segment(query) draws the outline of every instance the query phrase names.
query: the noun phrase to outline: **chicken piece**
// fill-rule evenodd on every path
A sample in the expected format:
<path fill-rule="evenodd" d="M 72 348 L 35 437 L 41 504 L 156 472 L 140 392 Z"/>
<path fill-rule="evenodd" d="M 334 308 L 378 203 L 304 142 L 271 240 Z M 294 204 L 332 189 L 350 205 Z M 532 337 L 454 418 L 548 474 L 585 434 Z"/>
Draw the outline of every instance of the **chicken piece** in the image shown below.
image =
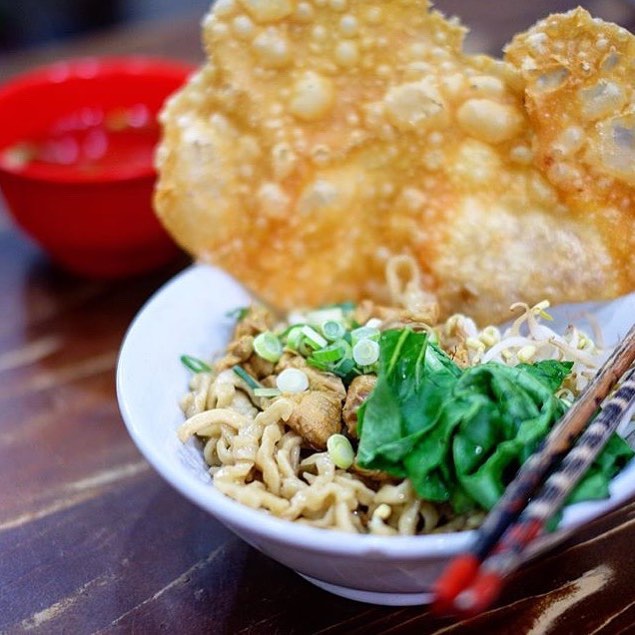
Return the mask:
<path fill-rule="evenodd" d="M 270 376 L 274 370 L 274 363 L 264 359 L 255 353 L 246 361 L 242 365 L 244 370 L 257 380 L 261 380 L 266 377 Z"/>
<path fill-rule="evenodd" d="M 278 374 L 287 368 L 296 368 L 301 370 L 307 375 L 309 382 L 309 387 L 308 391 L 291 397 L 297 404 L 286 424 L 300 434 L 307 443 L 316 449 L 325 449 L 327 438 L 341 430 L 342 403 L 346 396 L 346 390 L 341 379 L 333 374 L 321 372 L 307 365 L 306 360 L 301 356 L 286 352 L 275 366 L 275 372 Z"/>
<path fill-rule="evenodd" d="M 155 199 L 158 216 L 177 241 L 200 260 L 220 265 L 274 306 L 286 308 L 368 297 L 386 303 L 389 296 L 383 272 L 392 255 L 410 254 L 422 269 L 422 284 L 438 298 L 442 318 L 460 310 L 482 323 L 505 319 L 512 301 L 534 303 L 544 298 L 554 302 L 608 298 L 635 289 L 633 246 L 635 232 L 632 68 L 634 38 L 622 29 L 592 18 L 582 9 L 553 17 L 512 41 L 505 62 L 462 52 L 464 28 L 429 8 L 428 0 L 346 0 L 322 3 L 293 0 L 218 0 L 204 22 L 203 33 L 208 62 L 167 105 L 162 116 L 164 136 L 156 158 L 159 176 Z"/>
<path fill-rule="evenodd" d="M 310 390 L 292 398 L 297 403 L 286 424 L 297 433 L 313 448 L 319 450 L 325 449 L 328 438 L 333 434 L 339 433 L 341 428 L 342 400 L 333 392 Z"/>
<path fill-rule="evenodd" d="M 222 357 L 215 361 L 214 366 L 215 371 L 219 373 L 227 369 L 244 363 L 254 354 L 253 343 L 254 338 L 250 335 L 242 335 L 236 339 L 232 339 L 228 345 L 225 353 Z"/>
<path fill-rule="evenodd" d="M 279 374 L 286 368 L 295 368 L 300 369 L 307 375 L 309 382 L 309 389 L 315 391 L 333 392 L 342 402 L 346 396 L 346 390 L 341 379 L 335 375 L 331 373 L 322 372 L 307 365 L 306 360 L 302 356 L 290 354 L 284 354 L 275 367 L 275 372 Z"/>
<path fill-rule="evenodd" d="M 276 320 L 274 315 L 266 308 L 260 305 L 254 304 L 249 307 L 243 318 L 237 321 L 232 339 L 238 339 L 244 336 L 255 336 L 263 332 L 273 329 Z"/>
<path fill-rule="evenodd" d="M 357 438 L 357 412 L 359 408 L 373 390 L 377 381 L 377 377 L 373 375 L 361 375 L 353 380 L 349 386 L 342 412 L 342 417 L 350 437 Z"/>
<path fill-rule="evenodd" d="M 258 334 L 272 329 L 275 324 L 275 318 L 269 310 L 259 305 L 251 305 L 245 315 L 237 321 L 231 339 L 224 356 L 215 362 L 214 369 L 219 372 L 237 365 L 241 365 L 245 371 L 257 379 L 265 377 L 272 374 L 274 365 L 256 354 L 253 345 L 254 339 Z"/>
<path fill-rule="evenodd" d="M 350 472 L 360 477 L 373 488 L 376 484 L 396 483 L 400 480 L 385 472 L 378 470 L 371 470 L 361 467 L 355 462 L 349 469 Z"/>

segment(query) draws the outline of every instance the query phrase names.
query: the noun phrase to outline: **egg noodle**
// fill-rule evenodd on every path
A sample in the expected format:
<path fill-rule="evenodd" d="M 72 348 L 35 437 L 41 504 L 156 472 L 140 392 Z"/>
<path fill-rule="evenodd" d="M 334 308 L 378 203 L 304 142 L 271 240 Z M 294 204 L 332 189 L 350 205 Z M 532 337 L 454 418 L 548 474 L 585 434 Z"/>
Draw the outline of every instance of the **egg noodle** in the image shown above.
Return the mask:
<path fill-rule="evenodd" d="M 406 535 L 464 530 L 478 526 L 484 517 L 482 511 L 457 516 L 447 503 L 431 503 L 417 497 L 409 479 L 374 479 L 354 466 L 346 470 L 336 467 L 328 452 L 308 449 L 301 436 L 286 425 L 295 405 L 284 394 L 274 399 L 256 399 L 241 378 L 229 369 L 195 373 L 181 405 L 187 419 L 177 431 L 183 443 L 195 435 L 203 444 L 203 454 L 216 488 L 225 495 L 252 508 L 264 510 L 275 516 L 317 527 L 382 535 Z M 550 359 L 573 362 L 573 368 L 557 396 L 571 402 L 584 388 L 604 358 L 604 354 L 589 336 L 572 326 L 561 336 L 543 323 L 548 302 L 542 302 L 534 306 L 516 304 L 512 308 L 523 312 L 505 332 L 494 326 L 479 329 L 471 319 L 462 315 L 454 315 L 441 324 L 424 326 L 436 335 L 441 347 L 465 367 L 493 360 L 512 366 L 518 363 Z M 431 297 L 421 290 L 418 270 L 411 259 L 399 256 L 388 262 L 387 279 L 393 301 L 415 313 L 431 306 Z"/>

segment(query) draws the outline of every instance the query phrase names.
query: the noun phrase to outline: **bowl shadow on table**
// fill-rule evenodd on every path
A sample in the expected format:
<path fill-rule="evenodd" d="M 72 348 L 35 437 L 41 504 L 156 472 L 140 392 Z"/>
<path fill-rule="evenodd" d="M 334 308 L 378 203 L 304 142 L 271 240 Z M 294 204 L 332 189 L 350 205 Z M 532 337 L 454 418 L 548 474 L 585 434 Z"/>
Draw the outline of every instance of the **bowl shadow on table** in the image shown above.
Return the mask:
<path fill-rule="evenodd" d="M 414 616 L 427 610 L 419 607 L 400 609 L 371 606 L 337 597 L 315 587 L 290 570 L 252 548 L 207 514 L 164 485 L 154 489 L 153 495 L 145 500 L 145 509 L 130 528 L 127 541 L 122 545 L 119 560 L 130 559 L 125 576 L 131 576 L 126 583 L 115 587 L 116 612 L 121 616 L 113 624 L 123 629 L 134 626 L 148 632 L 167 629 L 185 631 L 196 628 L 215 633 L 312 633 L 327 629 L 332 632 L 351 624 L 361 628 L 377 620 L 389 624 L 393 616 Z M 448 622 L 429 618 L 431 624 L 440 625 Z"/>
<path fill-rule="evenodd" d="M 558 550 L 528 564 L 523 572 L 512 577 L 495 609 L 482 616 L 459 624 L 456 619 L 432 617 L 427 607 L 388 608 L 362 604 L 331 595 L 307 583 L 295 573 L 254 550 L 206 513 L 188 502 L 157 478 L 150 488 L 144 479 L 142 492 L 149 492 L 116 556 L 117 560 L 128 562 L 121 571 L 126 583 L 114 585 L 110 615 L 119 615 L 112 624 L 126 632 L 128 628 L 146 632 L 201 630 L 216 633 L 348 633 L 400 632 L 433 633 L 452 625 L 452 633 L 497 633 L 524 632 L 545 626 L 543 633 L 561 625 L 566 633 L 566 623 L 580 619 L 577 613 L 587 600 L 604 605 L 602 615 L 619 612 L 630 600 L 627 575 L 615 587 L 611 584 L 613 567 L 621 566 L 629 540 L 627 530 L 611 537 L 616 512 L 628 516 L 628 510 L 613 512 L 598 520 L 574 540 L 563 543 Z M 588 626 L 595 625 L 594 611 L 588 611 Z M 606 534 L 598 548 L 595 536 L 602 536 Z"/>
<path fill-rule="evenodd" d="M 208 514 L 187 501 L 164 484 L 146 502 L 146 510 L 131 527 L 127 542 L 121 547 L 121 557 L 128 557 L 141 577 L 140 584 L 146 587 L 132 605 L 129 591 L 116 598 L 121 617 L 116 621 L 116 627 L 142 626 L 144 630 L 185 630 L 203 627 L 215 633 L 234 633 L 254 626 L 258 632 L 268 632 L 268 628 L 260 628 L 271 618 L 278 627 L 279 612 L 289 604 L 298 604 L 298 591 L 315 595 L 327 595 L 313 588 L 292 572 L 251 548 Z M 159 520 L 165 529 L 159 532 L 151 528 L 151 518 L 157 518 L 157 512 L 167 514 Z M 298 626 L 284 632 L 306 632 Z M 129 583 L 116 588 L 128 589 Z"/>

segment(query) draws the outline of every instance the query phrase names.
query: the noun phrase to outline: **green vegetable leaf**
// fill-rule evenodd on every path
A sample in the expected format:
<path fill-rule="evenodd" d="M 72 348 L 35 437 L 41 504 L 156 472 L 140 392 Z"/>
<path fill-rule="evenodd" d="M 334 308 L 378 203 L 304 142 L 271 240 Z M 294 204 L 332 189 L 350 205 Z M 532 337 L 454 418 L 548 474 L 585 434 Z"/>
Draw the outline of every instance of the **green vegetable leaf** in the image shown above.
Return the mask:
<path fill-rule="evenodd" d="M 554 395 L 572 368 L 572 363 L 552 360 L 509 367 L 496 361 L 462 370 L 424 334 L 405 329 L 384 332 L 381 337 L 378 379 L 375 388 L 358 412 L 359 443 L 357 461 L 362 467 L 382 470 L 396 476 L 409 477 L 419 497 L 436 502 L 450 502 L 457 513 L 478 507 L 489 509 L 495 504 L 524 461 L 533 453 L 555 423 L 565 413 L 566 405 Z M 571 501 L 606 497 L 610 480 L 634 454 L 623 440 L 614 436 L 571 497 Z"/>
<path fill-rule="evenodd" d="M 427 334 L 404 330 L 387 330 L 381 336 L 378 380 L 375 388 L 358 413 L 358 424 L 360 432 L 360 442 L 358 448 L 358 463 L 371 469 L 381 469 L 395 475 L 403 475 L 405 467 L 403 461 L 411 452 L 418 441 L 435 423 L 443 401 L 451 384 L 460 374 L 460 369 L 437 347 L 429 343 Z"/>

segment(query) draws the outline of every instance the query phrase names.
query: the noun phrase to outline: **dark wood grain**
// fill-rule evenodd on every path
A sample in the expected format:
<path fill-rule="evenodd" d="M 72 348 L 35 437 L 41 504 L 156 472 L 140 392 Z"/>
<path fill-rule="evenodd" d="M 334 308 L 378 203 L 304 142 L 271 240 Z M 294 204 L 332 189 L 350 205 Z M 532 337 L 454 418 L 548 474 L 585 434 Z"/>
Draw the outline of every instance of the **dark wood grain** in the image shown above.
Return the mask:
<path fill-rule="evenodd" d="M 635 623 L 635 560 L 631 555 L 635 536 L 635 500 L 586 527 L 555 552 L 527 566 L 513 577 L 498 605 L 483 616 L 460 623 L 433 618 L 425 608 L 384 608 L 352 602 L 321 592 L 290 571 L 248 547 L 210 517 L 171 490 L 141 458 L 124 429 L 116 404 L 114 374 L 117 352 L 128 324 L 148 296 L 188 262 L 184 258 L 153 274 L 116 282 L 88 281 L 65 274 L 53 267 L 33 244 L 12 226 L 0 209 L 0 553 L 0 632 L 73 633 L 153 633 L 158 632 L 267 633 L 455 633 L 632 633 Z M 192 61 L 201 59 L 197 15 L 167 24 L 154 24 L 111 32 L 55 48 L 0 58 L 0 80 L 44 61 L 77 55 L 132 52 L 168 55 Z M 495 52 L 517 31 L 549 11 L 571 8 L 576 2 L 536 0 L 531 3 L 449 0 L 437 3 L 445 12 L 458 14 L 475 27 L 470 47 Z M 633 6 L 621 0 L 604 0 L 587 4 L 595 13 L 633 28 Z"/>

